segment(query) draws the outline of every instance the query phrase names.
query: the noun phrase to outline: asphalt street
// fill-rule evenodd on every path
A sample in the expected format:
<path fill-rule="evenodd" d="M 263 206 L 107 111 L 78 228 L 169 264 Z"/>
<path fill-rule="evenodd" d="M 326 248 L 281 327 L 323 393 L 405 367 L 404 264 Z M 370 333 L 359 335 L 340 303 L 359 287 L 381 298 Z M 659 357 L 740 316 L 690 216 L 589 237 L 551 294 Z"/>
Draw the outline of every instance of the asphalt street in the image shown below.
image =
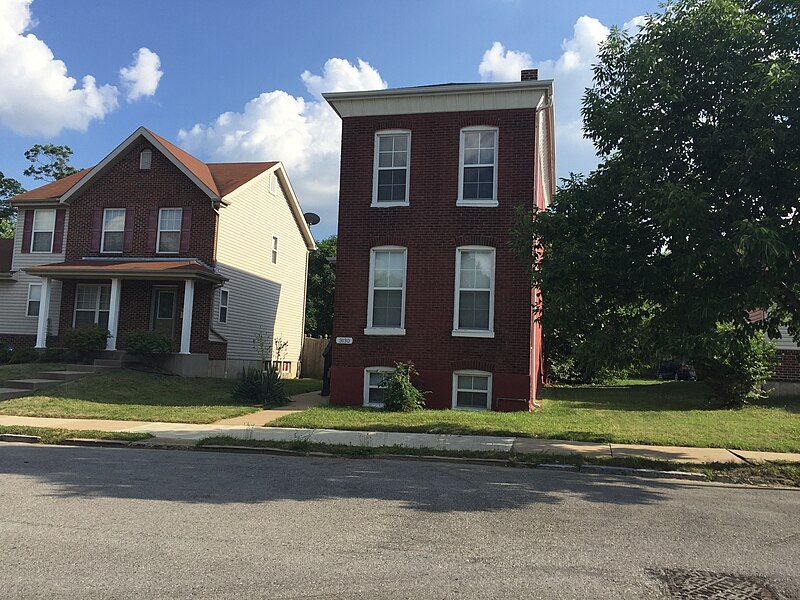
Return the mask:
<path fill-rule="evenodd" d="M 181 598 L 666 598 L 668 587 L 658 576 L 670 569 L 707 571 L 718 585 L 726 585 L 725 574 L 754 578 L 783 598 L 800 598 L 800 495 L 799 491 L 641 479 L 501 467 L 398 460 L 336 459 L 201 452 L 37 446 L 3 443 L 0 447 L 0 595 L 4 598 Z"/>

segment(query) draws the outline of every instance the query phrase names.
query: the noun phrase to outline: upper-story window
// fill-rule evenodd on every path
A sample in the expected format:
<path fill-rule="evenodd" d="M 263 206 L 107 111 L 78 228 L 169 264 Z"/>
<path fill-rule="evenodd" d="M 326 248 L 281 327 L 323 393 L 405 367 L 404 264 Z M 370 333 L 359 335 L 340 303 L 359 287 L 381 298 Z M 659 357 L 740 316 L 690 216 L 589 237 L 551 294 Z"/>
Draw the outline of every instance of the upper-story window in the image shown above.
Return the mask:
<path fill-rule="evenodd" d="M 493 127 L 470 127 L 461 129 L 460 155 L 459 189 L 457 205 L 490 206 L 497 206 L 497 164 L 498 130 Z"/>
<path fill-rule="evenodd" d="M 271 261 L 273 264 L 277 264 L 278 256 L 278 237 L 273 235 L 272 240 Z"/>
<path fill-rule="evenodd" d="M 375 139 L 375 151 L 373 181 L 373 194 L 372 205 L 381 207 L 407 205 L 409 201 L 409 194 L 411 133 L 407 131 L 384 131 L 376 133 Z"/>
<path fill-rule="evenodd" d="M 381 335 L 405 335 L 404 322 L 404 309 L 406 278 L 406 248 L 389 246 L 371 249 L 367 326 L 364 334 Z"/>
<path fill-rule="evenodd" d="M 453 335 L 471 337 L 494 337 L 493 326 L 495 263 L 495 249 L 489 247 L 468 246 L 456 248 L 456 268 L 454 322 Z"/>
<path fill-rule="evenodd" d="M 140 154 L 139 169 L 142 170 L 150 170 L 152 161 L 152 151 L 148 149 L 144 149 Z"/>
<path fill-rule="evenodd" d="M 276 194 L 278 190 L 278 181 L 276 173 L 272 173 L 269 178 L 269 190 L 271 193 Z"/>
<path fill-rule="evenodd" d="M 53 251 L 53 244 L 56 216 L 56 211 L 53 209 L 36 209 L 34 213 L 31 244 L 30 252 L 49 253 Z"/>
<path fill-rule="evenodd" d="M 27 305 L 26 314 L 29 317 L 38 317 L 41 302 L 42 284 L 30 283 L 28 289 Z"/>
<path fill-rule="evenodd" d="M 101 251 L 104 253 L 121 253 L 123 250 L 124 236 L 126 210 L 123 208 L 106 208 L 103 214 L 103 221 Z"/>
<path fill-rule="evenodd" d="M 161 208 L 159 214 L 157 248 L 157 253 L 178 253 L 180 249 L 182 217 L 182 209 L 178 208 Z"/>
<path fill-rule="evenodd" d="M 220 293 L 219 311 L 218 318 L 219 323 L 223 324 L 227 323 L 228 314 L 229 298 L 229 291 L 221 288 Z"/>

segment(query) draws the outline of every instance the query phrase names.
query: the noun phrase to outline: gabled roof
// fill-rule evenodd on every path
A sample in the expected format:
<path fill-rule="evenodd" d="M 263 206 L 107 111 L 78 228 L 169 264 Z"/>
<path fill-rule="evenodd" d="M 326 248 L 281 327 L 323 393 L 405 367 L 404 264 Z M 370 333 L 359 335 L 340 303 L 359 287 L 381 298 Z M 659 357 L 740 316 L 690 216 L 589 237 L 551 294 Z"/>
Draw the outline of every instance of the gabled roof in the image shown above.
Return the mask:
<path fill-rule="evenodd" d="M 12 198 L 11 202 L 37 201 L 42 200 L 57 199 L 72 187 L 92 170 L 87 168 L 65 177 L 61 179 L 22 193 Z"/>
<path fill-rule="evenodd" d="M 219 197 L 220 193 L 217 187 L 208 165 L 178 147 L 167 140 L 146 128 L 142 128 L 154 138 L 185 167 L 213 192 Z"/>
<path fill-rule="evenodd" d="M 221 197 L 225 196 L 247 182 L 276 165 L 277 161 L 269 162 L 235 163 L 209 163 L 207 164 Z"/>

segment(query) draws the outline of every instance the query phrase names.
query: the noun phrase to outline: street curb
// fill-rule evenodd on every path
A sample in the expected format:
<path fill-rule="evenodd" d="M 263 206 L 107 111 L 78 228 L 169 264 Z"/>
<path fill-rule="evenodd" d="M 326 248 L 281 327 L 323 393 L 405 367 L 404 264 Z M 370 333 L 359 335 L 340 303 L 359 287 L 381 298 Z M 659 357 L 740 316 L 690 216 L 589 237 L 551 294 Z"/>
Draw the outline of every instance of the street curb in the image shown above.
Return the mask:
<path fill-rule="evenodd" d="M 664 471 L 652 469 L 641 469 L 626 467 L 595 465 L 587 464 L 580 467 L 580 471 L 590 473 L 617 475 L 630 476 L 630 475 L 651 478 L 684 479 L 696 481 L 708 481 L 707 474 L 688 471 Z"/>
<path fill-rule="evenodd" d="M 82 446 L 111 447 L 125 447 L 130 446 L 131 442 L 123 440 L 104 439 L 86 438 L 68 438 L 60 442 L 61 445 Z"/>
<path fill-rule="evenodd" d="M 42 439 L 38 436 L 18 434 L 0 434 L 0 441 L 7 442 L 30 443 L 40 443 Z"/>

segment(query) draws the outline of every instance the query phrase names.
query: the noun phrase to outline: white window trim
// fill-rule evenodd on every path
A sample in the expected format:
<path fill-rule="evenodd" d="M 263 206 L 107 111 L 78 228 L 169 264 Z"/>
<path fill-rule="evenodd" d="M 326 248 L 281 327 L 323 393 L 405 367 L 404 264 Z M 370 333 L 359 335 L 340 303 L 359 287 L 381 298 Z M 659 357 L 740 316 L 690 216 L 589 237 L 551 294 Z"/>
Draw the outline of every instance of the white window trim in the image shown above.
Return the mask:
<path fill-rule="evenodd" d="M 158 217 L 157 230 L 156 250 L 156 254 L 180 254 L 180 238 L 179 241 L 179 246 L 177 251 L 161 251 L 160 248 L 161 233 L 162 235 L 161 222 L 161 215 L 164 210 L 180 210 L 180 216 L 181 226 L 176 230 L 171 229 L 163 230 L 165 232 L 177 232 L 181 233 L 182 229 L 183 211 L 183 207 L 163 207 L 159 209 Z"/>
<path fill-rule="evenodd" d="M 95 326 L 99 326 L 100 301 L 101 296 L 100 289 L 104 287 L 109 288 L 109 294 L 110 292 L 111 284 L 76 284 L 73 306 L 73 316 L 72 327 L 75 328 L 76 324 L 77 310 L 77 303 L 78 289 L 82 287 L 94 287 L 98 288 L 97 299 L 95 303 L 94 314 L 94 322 Z M 81 309 L 81 312 L 89 312 L 89 309 Z M 110 316 L 110 309 L 109 311 L 109 318 Z M 105 310 L 101 311 L 105 313 Z"/>
<path fill-rule="evenodd" d="M 55 235 L 55 231 L 57 215 L 55 209 L 35 209 L 31 227 L 30 253 L 43 254 L 53 253 L 53 248 Z M 50 231 L 51 235 L 50 241 L 51 241 L 49 250 L 34 250 L 35 233 L 37 233 L 36 226 L 36 214 L 40 212 L 53 212 L 53 229 Z M 47 231 L 43 230 L 40 233 Z"/>
<path fill-rule="evenodd" d="M 492 373 L 478 370 L 459 370 L 453 372 L 452 381 L 452 391 L 451 408 L 455 410 L 476 411 L 491 410 L 492 398 Z M 458 375 L 465 376 L 483 376 L 488 378 L 487 385 L 487 405 L 485 409 L 473 407 L 461 407 L 457 406 L 458 380 Z"/>
<path fill-rule="evenodd" d="M 499 134 L 499 128 L 490 126 L 474 126 L 462 128 L 460 132 L 459 157 L 459 165 L 458 188 L 456 206 L 488 207 L 495 207 L 499 205 L 497 194 L 498 176 Z M 463 192 L 464 160 L 465 148 L 465 132 L 495 131 L 494 169 L 493 186 L 493 195 L 492 199 L 463 199 Z"/>
<path fill-rule="evenodd" d="M 26 304 L 26 317 L 33 318 L 37 318 L 38 320 L 38 315 L 30 315 L 31 292 L 32 287 L 40 287 L 40 295 L 39 306 L 41 311 L 41 293 L 42 283 L 28 283 L 28 290 Z"/>
<path fill-rule="evenodd" d="M 368 367 L 364 369 L 364 383 L 362 404 L 366 407 L 377 408 L 383 408 L 385 403 L 369 403 L 369 375 L 372 373 L 390 373 L 394 371 L 394 368 L 385 366 L 374 366 L 372 367 Z"/>
<path fill-rule="evenodd" d="M 152 162 L 152 150 L 148 149 L 145 149 L 140 152 L 139 170 L 151 170 Z M 145 156 L 147 156 L 146 165 L 145 164 Z"/>
<path fill-rule="evenodd" d="M 221 324 L 227 324 L 228 320 L 229 309 L 230 299 L 230 290 L 222 288 L 220 291 L 218 313 L 218 322 Z M 223 305 L 223 292 L 228 295 L 225 303 Z M 225 309 L 225 320 L 222 319 L 222 310 L 223 306 Z"/>
<path fill-rule="evenodd" d="M 364 335 L 379 335 L 390 336 L 405 335 L 406 331 L 404 326 L 405 320 L 405 310 L 407 279 L 407 247 L 389 245 L 389 246 L 372 247 L 370 253 L 369 276 L 369 285 L 367 315 L 367 326 L 364 330 Z M 378 251 L 393 251 L 398 252 L 402 251 L 404 264 L 402 294 L 401 314 L 400 327 L 395 328 L 375 327 L 372 326 L 373 305 L 374 291 L 374 276 L 375 256 Z"/>
<path fill-rule="evenodd" d="M 496 272 L 496 248 L 492 247 L 475 245 L 477 246 L 461 246 L 456 248 L 455 269 L 454 306 L 452 336 L 459 337 L 490 338 L 494 338 L 494 304 Z M 489 302 L 489 330 L 459 329 L 459 325 L 458 321 L 459 317 L 460 289 L 460 275 L 461 255 L 463 251 L 476 251 L 474 250 L 483 251 L 490 250 L 492 254 L 492 271 Z"/>
<path fill-rule="evenodd" d="M 102 221 L 101 246 L 101 254 L 122 254 L 124 250 L 124 246 L 125 242 L 124 238 L 125 232 L 125 224 L 127 217 L 127 209 L 122 207 L 118 208 L 106 208 L 103 210 Z M 122 229 L 118 231 L 115 230 L 111 232 L 121 232 L 123 236 L 122 248 L 118 251 L 110 251 L 105 249 L 105 242 L 107 229 L 106 228 L 106 213 L 110 210 L 122 210 L 124 214 L 123 221 L 123 225 Z"/>
<path fill-rule="evenodd" d="M 410 202 L 409 194 L 410 190 L 411 142 L 411 130 L 397 129 L 395 130 L 383 130 L 375 132 L 374 145 L 373 174 L 373 187 L 371 207 L 382 208 L 386 208 L 404 206 L 409 206 Z M 378 202 L 378 185 L 379 159 L 379 140 L 380 136 L 389 135 L 400 135 L 405 133 L 408 137 L 407 150 L 406 176 L 405 195 L 405 201 Z"/>
<path fill-rule="evenodd" d="M 279 240 L 278 236 L 274 235 L 272 237 L 272 245 L 270 258 L 272 264 L 277 264 L 278 258 L 278 252 Z"/>

